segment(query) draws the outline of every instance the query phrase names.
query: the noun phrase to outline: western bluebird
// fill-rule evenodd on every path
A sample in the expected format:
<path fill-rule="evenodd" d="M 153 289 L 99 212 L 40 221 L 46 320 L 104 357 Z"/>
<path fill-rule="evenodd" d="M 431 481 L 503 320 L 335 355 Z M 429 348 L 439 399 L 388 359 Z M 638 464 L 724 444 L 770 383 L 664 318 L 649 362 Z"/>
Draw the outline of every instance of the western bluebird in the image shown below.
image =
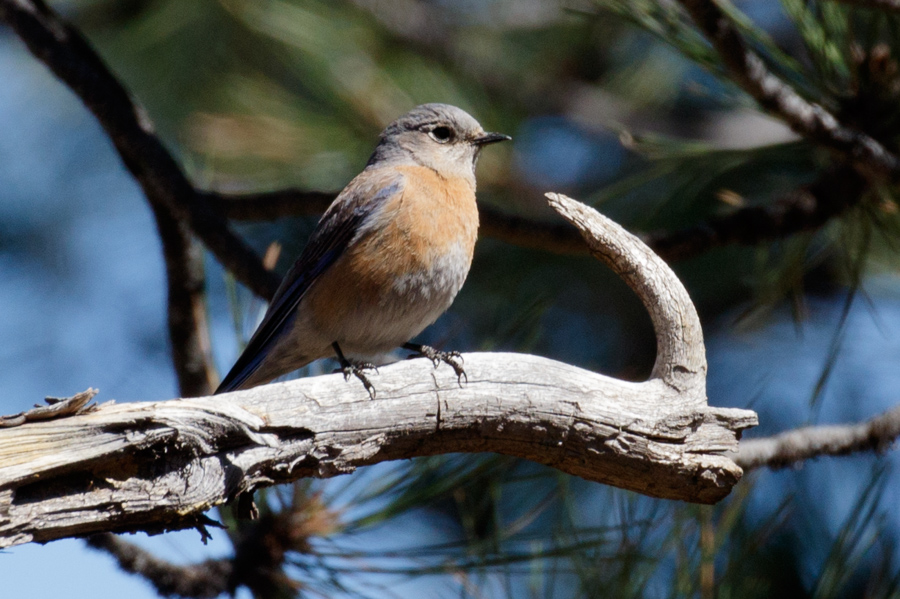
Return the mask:
<path fill-rule="evenodd" d="M 346 379 L 355 374 L 374 398 L 374 390 L 362 370 L 374 366 L 361 360 L 401 347 L 452 366 L 459 377 L 463 375 L 459 355 L 408 342 L 436 320 L 451 304 L 469 272 L 479 223 L 475 197 L 475 163 L 482 146 L 511 138 L 500 133 L 486 133 L 474 118 L 459 108 L 444 104 L 426 104 L 417 107 L 387 126 L 364 170 L 346 186 L 323 215 L 301 255 L 286 275 L 260 324 L 241 356 L 215 392 L 219 393 L 261 385 L 322 357 L 337 356 Z"/>

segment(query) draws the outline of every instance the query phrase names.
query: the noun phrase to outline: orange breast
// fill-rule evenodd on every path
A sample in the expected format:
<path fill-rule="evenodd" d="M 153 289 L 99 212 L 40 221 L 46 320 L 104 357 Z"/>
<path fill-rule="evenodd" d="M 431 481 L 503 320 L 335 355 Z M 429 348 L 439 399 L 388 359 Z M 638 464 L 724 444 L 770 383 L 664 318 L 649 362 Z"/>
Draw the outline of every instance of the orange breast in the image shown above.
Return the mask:
<path fill-rule="evenodd" d="M 475 193 L 469 182 L 461 178 L 443 178 L 431 169 L 415 166 L 407 166 L 396 169 L 406 174 L 404 190 L 394 219 L 389 226 L 392 230 L 389 234 L 402 237 L 408 246 L 411 257 L 424 258 L 433 255 L 446 253 L 452 247 L 464 246 L 471 260 L 478 229 L 478 214 L 475 199 Z"/>
<path fill-rule="evenodd" d="M 432 322 L 449 306 L 468 273 L 477 236 L 478 218 L 474 189 L 463 179 L 447 179 L 424 167 L 408 166 L 399 168 L 405 175 L 403 191 L 388 202 L 375 218 L 375 226 L 352 246 L 316 283 L 305 302 L 319 328 L 345 343 L 360 342 L 383 336 L 378 343 L 390 347 L 406 341 Z"/>

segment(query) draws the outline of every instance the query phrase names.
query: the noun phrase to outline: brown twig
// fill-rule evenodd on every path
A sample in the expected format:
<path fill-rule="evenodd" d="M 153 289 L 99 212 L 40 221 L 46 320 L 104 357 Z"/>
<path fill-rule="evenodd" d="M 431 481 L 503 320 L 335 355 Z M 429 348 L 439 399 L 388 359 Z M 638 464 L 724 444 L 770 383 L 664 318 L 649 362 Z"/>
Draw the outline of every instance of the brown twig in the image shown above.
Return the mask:
<path fill-rule="evenodd" d="M 168 298 L 168 326 L 174 367 L 182 397 L 197 397 L 211 394 L 215 386 L 215 373 L 212 363 L 205 300 L 204 254 L 201 247 L 192 237 L 187 227 L 169 213 L 166 207 L 154 204 L 152 206 L 163 247 L 167 278 Z"/>
<path fill-rule="evenodd" d="M 278 278 L 263 268 L 258 257 L 246 244 L 229 229 L 227 222 L 191 184 L 156 134 L 147 116 L 81 35 L 59 17 L 41 0 L 0 0 L 0 18 L 10 26 L 35 56 L 51 69 L 82 101 L 106 131 L 125 165 L 139 183 L 151 204 L 165 206 L 175 218 L 186 223 L 236 278 L 262 297 L 271 298 L 278 284 Z"/>
<path fill-rule="evenodd" d="M 150 582 L 161 596 L 174 596 L 192 598 L 216 597 L 225 592 L 233 596 L 240 587 L 249 588 L 255 597 L 294 597 L 301 584 L 287 575 L 284 568 L 287 557 L 291 552 L 308 553 L 312 551 L 310 538 L 331 534 L 338 528 L 338 515 L 323 504 L 318 494 L 309 494 L 295 485 L 292 501 L 279 511 L 269 511 L 254 521 L 242 521 L 230 530 L 230 537 L 235 546 L 233 556 L 226 559 L 209 560 L 193 565 L 177 565 L 160 559 L 142 548 L 111 533 L 101 533 L 87 537 L 89 547 L 105 551 L 114 557 L 125 572 L 136 574 Z"/>
<path fill-rule="evenodd" d="M 107 552 L 115 558 L 123 571 L 139 575 L 153 586 L 159 595 L 166 597 L 172 596 L 201 599 L 214 598 L 231 591 L 228 585 L 231 578 L 234 565 L 232 559 L 215 559 L 192 565 L 182 566 L 163 560 L 134 544 L 124 540 L 110 533 L 103 533 L 87 537 L 87 543 L 90 547 Z"/>
<path fill-rule="evenodd" d="M 841 152 L 852 158 L 859 168 L 883 178 L 893 181 L 900 181 L 900 159 L 877 141 L 865 133 L 843 124 L 824 107 L 803 98 L 787 83 L 769 71 L 760 57 L 747 46 L 737 29 L 713 0 L 679 0 L 691 16 L 697 26 L 717 51 L 733 81 L 756 100 L 762 108 L 784 121 L 798 134 L 818 144 Z"/>
<path fill-rule="evenodd" d="M 822 456 L 837 456 L 866 451 L 885 451 L 900 435 L 900 406 L 893 408 L 882 414 L 864 422 L 846 425 L 814 426 L 800 428 L 766 438 L 745 440 L 741 442 L 739 449 L 732 457 L 745 471 L 761 467 L 782 468 L 807 460 Z"/>
<path fill-rule="evenodd" d="M 289 551 L 310 550 L 305 538 L 298 538 L 295 534 L 297 527 L 296 522 L 303 519 L 291 509 L 286 509 L 279 513 L 268 513 L 252 521 L 242 521 L 238 537 L 235 544 L 234 569 L 228 582 L 232 593 L 240 586 L 244 586 L 252 590 L 255 597 L 286 597 L 295 595 L 300 586 L 298 582 L 290 578 L 284 571 L 286 557 Z"/>

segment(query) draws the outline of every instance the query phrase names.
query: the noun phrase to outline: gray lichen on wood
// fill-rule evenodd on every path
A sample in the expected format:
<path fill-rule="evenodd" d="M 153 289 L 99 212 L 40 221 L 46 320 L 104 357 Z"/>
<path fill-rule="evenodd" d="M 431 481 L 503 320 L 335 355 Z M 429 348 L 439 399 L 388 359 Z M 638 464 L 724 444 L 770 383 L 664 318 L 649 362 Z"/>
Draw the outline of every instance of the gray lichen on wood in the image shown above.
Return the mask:
<path fill-rule="evenodd" d="M 727 455 L 736 449 L 741 431 L 758 423 L 753 411 L 708 407 L 705 392 L 706 362 L 699 319 L 684 288 L 666 264 L 635 237 L 593 210 L 562 195 L 549 194 L 552 206 L 580 229 L 593 253 L 606 262 L 634 288 L 650 312 L 657 333 L 658 355 L 650 380 L 641 383 L 625 382 L 542 357 L 504 353 L 464 354 L 468 382 L 460 385 L 449 367 L 434 369 L 425 358 L 388 365 L 371 377 L 379 395 L 372 401 L 362 386 L 335 374 L 275 384 L 215 397 L 125 404 L 106 403 L 92 411 L 0 429 L 0 547 L 110 531 L 158 531 L 202 525 L 204 511 L 253 489 L 306 477 L 330 477 L 384 461 L 455 452 L 495 452 L 536 461 L 581 477 L 658 497 L 712 504 L 727 495 L 743 472 Z"/>

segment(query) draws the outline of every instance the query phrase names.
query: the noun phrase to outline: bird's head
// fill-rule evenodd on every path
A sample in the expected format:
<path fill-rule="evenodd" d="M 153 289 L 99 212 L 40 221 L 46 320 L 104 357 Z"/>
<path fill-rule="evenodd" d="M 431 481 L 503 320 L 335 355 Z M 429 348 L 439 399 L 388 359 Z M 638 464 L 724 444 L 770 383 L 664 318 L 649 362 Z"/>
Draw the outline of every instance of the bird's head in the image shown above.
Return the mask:
<path fill-rule="evenodd" d="M 443 176 L 461 176 L 470 179 L 474 188 L 474 167 L 481 148 L 486 145 L 511 139 L 508 135 L 486 132 L 474 118 L 460 108 L 448 104 L 432 103 L 418 106 L 388 125 L 381 134 L 381 140 L 368 164 L 415 164 L 431 168 Z"/>

